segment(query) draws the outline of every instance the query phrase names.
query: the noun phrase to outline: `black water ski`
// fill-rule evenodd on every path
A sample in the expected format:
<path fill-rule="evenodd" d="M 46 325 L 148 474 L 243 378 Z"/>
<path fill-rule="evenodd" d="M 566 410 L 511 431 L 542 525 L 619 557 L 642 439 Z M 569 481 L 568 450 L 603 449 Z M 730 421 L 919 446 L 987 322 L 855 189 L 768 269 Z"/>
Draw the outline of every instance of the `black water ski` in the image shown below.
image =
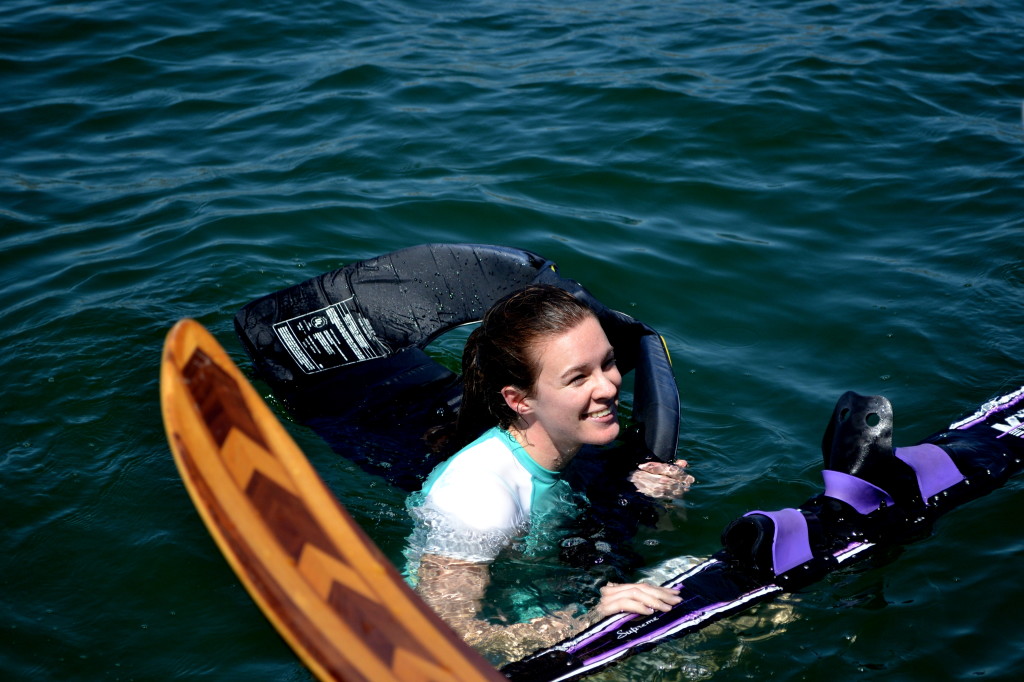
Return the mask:
<path fill-rule="evenodd" d="M 887 399 L 847 393 L 839 400 L 823 439 L 825 491 L 794 509 L 751 512 L 730 524 L 723 533 L 723 549 L 706 562 L 662 584 L 679 589 L 682 601 L 669 612 L 646 616 L 627 614 L 607 618 L 579 635 L 505 667 L 502 671 L 509 679 L 554 682 L 584 677 L 632 654 L 682 636 L 787 591 L 794 591 L 819 580 L 830 572 L 928 535 L 937 519 L 951 509 L 997 489 L 1022 468 L 1024 454 L 1024 387 L 983 404 L 975 413 L 911 447 L 892 448 L 892 411 Z"/>

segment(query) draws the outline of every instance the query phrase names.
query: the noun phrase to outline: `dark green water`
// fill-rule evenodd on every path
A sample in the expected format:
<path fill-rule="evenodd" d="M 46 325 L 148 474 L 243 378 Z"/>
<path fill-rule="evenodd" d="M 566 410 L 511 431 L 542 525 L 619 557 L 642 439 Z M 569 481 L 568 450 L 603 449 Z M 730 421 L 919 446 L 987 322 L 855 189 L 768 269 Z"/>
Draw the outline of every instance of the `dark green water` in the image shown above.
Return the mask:
<path fill-rule="evenodd" d="M 242 361 L 230 318 L 246 301 L 346 263 L 425 241 L 505 243 L 545 254 L 604 301 L 659 328 L 672 351 L 684 406 L 681 449 L 699 480 L 672 526 L 648 532 L 636 544 L 648 560 L 713 552 L 724 525 L 748 509 L 795 505 L 820 490 L 818 443 L 834 402 L 844 390 L 886 394 L 895 405 L 897 443 L 912 443 L 1005 388 L 1024 383 L 1024 213 L 1023 14 L 1018 1 L 827 2 L 815 0 L 664 2 L 429 2 L 54 2 L 12 0 L 0 7 L 0 346 L 0 491 L 0 678 L 41 680 L 308 680 L 309 675 L 252 603 L 209 538 L 182 487 L 164 439 L 158 404 L 157 369 L 164 333 L 182 316 L 199 318 Z M 789 602 L 789 623 L 774 629 L 764 623 L 776 610 L 641 655 L 601 676 L 605 680 L 1012 680 L 1023 670 L 1024 543 L 1014 523 L 1024 515 L 1020 481 L 945 518 L 933 538 L 911 547 L 887 567 L 837 576 Z M 332 453 L 313 434 L 292 425 L 295 437 L 347 506 L 391 556 L 398 557 L 406 526 L 401 496 Z"/>

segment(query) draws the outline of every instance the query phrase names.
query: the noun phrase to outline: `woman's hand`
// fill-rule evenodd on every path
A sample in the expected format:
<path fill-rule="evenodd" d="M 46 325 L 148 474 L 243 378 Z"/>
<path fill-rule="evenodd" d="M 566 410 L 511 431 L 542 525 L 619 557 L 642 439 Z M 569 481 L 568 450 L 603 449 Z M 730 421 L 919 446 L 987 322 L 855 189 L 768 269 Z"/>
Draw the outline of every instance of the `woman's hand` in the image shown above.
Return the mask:
<path fill-rule="evenodd" d="M 694 477 L 685 472 L 688 465 L 687 460 L 677 460 L 672 464 L 657 462 L 646 462 L 642 464 L 630 476 L 630 480 L 640 492 L 654 498 L 679 499 L 695 481 Z"/>
<path fill-rule="evenodd" d="M 681 601 L 677 590 L 643 583 L 623 584 L 609 583 L 600 589 L 601 595 L 600 603 L 592 610 L 601 618 L 625 612 L 635 613 L 642 615 L 650 615 L 657 611 L 666 612 Z"/>

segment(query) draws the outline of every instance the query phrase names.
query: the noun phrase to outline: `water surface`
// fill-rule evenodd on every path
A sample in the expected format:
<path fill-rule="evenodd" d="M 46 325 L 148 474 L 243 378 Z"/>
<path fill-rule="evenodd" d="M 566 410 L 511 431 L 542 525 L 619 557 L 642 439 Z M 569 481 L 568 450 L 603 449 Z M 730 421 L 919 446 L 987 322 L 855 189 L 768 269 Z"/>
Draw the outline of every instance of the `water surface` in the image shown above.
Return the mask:
<path fill-rule="evenodd" d="M 431 241 L 501 243 L 543 253 L 605 302 L 658 328 L 672 352 L 684 410 L 680 450 L 699 480 L 681 511 L 634 543 L 649 562 L 717 550 L 720 529 L 747 509 L 792 506 L 820 490 L 818 444 L 835 399 L 846 390 L 887 395 L 895 405 L 897 443 L 915 442 L 1005 388 L 1022 384 L 1024 169 L 1022 18 L 1017 2 L 595 1 L 564 8 L 548 2 L 272 2 L 62 3 L 13 0 L 0 9 L 0 289 L 3 395 L 0 399 L 0 483 L 6 503 L 0 536 L 0 674 L 12 680 L 308 680 L 308 673 L 252 603 L 206 533 L 174 469 L 158 414 L 157 369 L 163 337 L 175 320 L 189 315 L 206 324 L 240 363 L 246 359 L 230 327 L 234 312 L 251 299 L 362 258 Z M 1012 520 L 1024 513 L 1020 481 L 943 519 L 934 537 L 909 548 L 890 566 L 839 575 L 783 604 L 786 627 L 772 626 L 772 609 L 642 655 L 601 675 L 601 679 L 1011 680 L 1023 666 L 1019 576 L 1024 548 Z M 396 562 L 408 527 L 400 494 L 328 450 L 312 433 L 291 423 L 291 431 L 342 501 Z"/>

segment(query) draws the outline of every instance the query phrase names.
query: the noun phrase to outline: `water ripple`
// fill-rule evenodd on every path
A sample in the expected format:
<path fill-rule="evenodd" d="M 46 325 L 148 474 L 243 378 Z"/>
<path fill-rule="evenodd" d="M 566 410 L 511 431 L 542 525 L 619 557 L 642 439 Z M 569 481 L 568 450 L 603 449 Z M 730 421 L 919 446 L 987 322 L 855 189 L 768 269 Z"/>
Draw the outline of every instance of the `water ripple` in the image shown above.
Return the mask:
<path fill-rule="evenodd" d="M 580 5 L 472 0 L 457 5 L 329 0 L 251 4 L 178 0 L 160 6 L 15 0 L 0 7 L 0 127 L 0 287 L 5 395 L 0 400 L 0 486 L 14 503 L 5 518 L 5 675 L 57 679 L 215 677 L 301 678 L 305 673 L 241 590 L 194 515 L 170 460 L 159 421 L 156 366 L 164 333 L 176 318 L 192 315 L 208 325 L 238 360 L 230 318 L 248 300 L 349 262 L 428 240 L 506 243 L 543 253 L 608 303 L 656 326 L 671 348 L 684 401 L 683 447 L 699 478 L 677 533 L 652 529 L 641 549 L 653 559 L 715 550 L 721 526 L 754 505 L 795 503 L 816 491 L 817 440 L 834 398 L 847 389 L 887 394 L 896 402 L 901 434 L 925 435 L 937 422 L 1020 378 L 1024 148 L 1021 13 L 1014 2 L 838 3 L 823 0 L 653 3 L 607 0 Z M 1013 680 L 1014 662 L 979 640 L 1012 638 L 1020 629 L 1001 606 L 1017 596 L 998 566 L 968 562 L 986 547 L 1003 559 L 1020 550 L 984 518 L 1013 515 L 1013 494 L 993 496 L 940 530 L 947 553 L 928 543 L 887 571 L 884 591 L 873 571 L 824 586 L 798 606 L 813 628 L 795 627 L 764 644 L 722 631 L 701 641 L 698 659 L 682 644 L 607 673 L 605 679 L 696 679 L 708 671 L 784 679 L 821 670 L 842 681 L 873 673 L 933 678 L 936 650 L 963 650 L 976 661 L 957 673 Z M 403 544 L 400 498 L 378 488 L 352 506 L 391 550 Z M 375 485 L 300 430 L 297 437 L 345 498 Z M 971 599 L 980 614 L 958 629 L 958 616 L 938 626 L 932 612 L 948 601 L 926 585 L 946 565 L 972 571 L 970 581 L 942 583 L 949 601 Z M 936 644 L 907 640 L 905 629 L 926 623 Z M 980 580 L 1001 586 L 998 594 L 976 590 Z M 876 635 L 853 641 L 843 633 L 864 630 Z"/>

